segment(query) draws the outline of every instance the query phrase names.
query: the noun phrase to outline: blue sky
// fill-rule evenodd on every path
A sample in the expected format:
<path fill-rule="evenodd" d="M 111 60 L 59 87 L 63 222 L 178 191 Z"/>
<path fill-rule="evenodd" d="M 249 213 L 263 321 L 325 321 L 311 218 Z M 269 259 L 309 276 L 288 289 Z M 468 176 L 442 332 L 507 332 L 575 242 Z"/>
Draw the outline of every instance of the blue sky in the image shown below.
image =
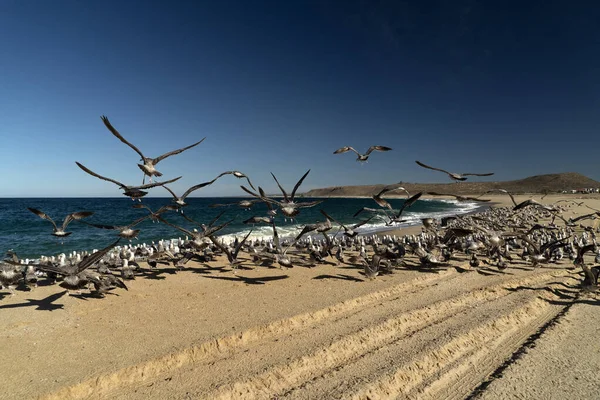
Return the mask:
<path fill-rule="evenodd" d="M 153 157 L 208 137 L 200 146 L 158 164 L 165 178 L 184 176 L 171 187 L 180 192 L 225 170 L 238 169 L 271 193 L 276 190 L 270 171 L 289 189 L 306 170 L 311 169 L 302 189 L 339 185 L 405 182 L 448 182 L 444 175 L 418 167 L 415 159 L 456 172 L 495 172 L 494 180 L 516 179 L 543 173 L 579 172 L 599 181 L 600 106 L 600 6 L 551 1 L 505 2 L 469 1 L 246 1 L 200 2 L 35 1 L 0 1 L 0 131 L 3 180 L 0 196 L 121 196 L 117 186 L 88 176 L 74 164 L 77 160 L 96 172 L 129 184 L 141 182 L 137 154 L 110 134 L 99 118 L 106 114 L 117 129 L 146 154 Z M 391 146 L 394 151 L 374 154 L 367 165 L 359 165 L 352 154 L 333 155 L 332 151 L 347 144 L 364 151 L 372 144 Z M 242 194 L 239 180 L 229 176 L 194 195 L 214 196 Z M 167 195 L 158 187 L 150 195 Z"/>

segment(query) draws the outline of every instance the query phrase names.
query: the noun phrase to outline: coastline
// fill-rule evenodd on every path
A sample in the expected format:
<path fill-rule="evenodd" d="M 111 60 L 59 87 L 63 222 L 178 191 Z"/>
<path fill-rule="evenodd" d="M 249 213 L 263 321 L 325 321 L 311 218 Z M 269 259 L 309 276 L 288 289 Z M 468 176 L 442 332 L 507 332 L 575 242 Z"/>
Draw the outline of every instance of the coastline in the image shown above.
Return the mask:
<path fill-rule="evenodd" d="M 14 297 L 3 291 L 0 303 L 0 324 L 5 327 L 0 344 L 6 351 L 0 362 L 5 378 L 3 390 L 16 398 L 72 399 L 83 398 L 145 399 L 150 398 L 271 398 L 275 397 L 306 398 L 323 394 L 385 397 L 393 393 L 405 393 L 408 397 L 426 393 L 437 399 L 456 392 L 446 392 L 447 387 L 466 395 L 515 352 L 526 338 L 563 309 L 562 302 L 575 301 L 573 290 L 581 279 L 577 271 L 568 271 L 571 262 L 534 268 L 520 262 L 503 272 L 483 266 L 481 272 L 457 272 L 454 266 L 468 270 L 468 257 L 459 254 L 449 267 L 426 270 L 404 267 L 370 281 L 365 278 L 360 267 L 329 262 L 313 268 L 296 267 L 289 269 L 256 266 L 245 254 L 243 266 L 234 274 L 223 257 L 208 263 L 191 262 L 180 272 L 169 266 L 152 269 L 142 263 L 145 273 L 126 283 L 129 290 L 115 290 L 102 299 L 82 295 L 68 296 L 57 286 L 41 286 L 29 292 L 17 292 Z M 544 370 L 533 373 L 529 364 L 514 372 L 525 385 L 529 377 L 547 376 L 555 366 L 555 377 L 560 377 L 562 363 L 553 363 Z M 588 307 L 587 321 L 596 321 L 598 307 L 578 303 L 577 307 Z M 499 196 L 493 207 L 511 205 L 509 196 Z M 565 212 L 565 217 L 583 212 L 586 208 L 574 206 Z M 564 337 L 547 336 L 551 346 L 559 346 Z M 405 258 L 409 266 L 417 262 L 411 254 Z M 600 209 L 600 201 L 586 203 Z M 399 230 L 405 234 L 420 227 Z M 585 392 L 575 392 L 579 398 L 586 398 Z M 591 351 L 580 356 L 596 357 Z M 511 393 L 521 393 L 517 384 Z M 545 198 L 548 203 L 560 197 Z"/>

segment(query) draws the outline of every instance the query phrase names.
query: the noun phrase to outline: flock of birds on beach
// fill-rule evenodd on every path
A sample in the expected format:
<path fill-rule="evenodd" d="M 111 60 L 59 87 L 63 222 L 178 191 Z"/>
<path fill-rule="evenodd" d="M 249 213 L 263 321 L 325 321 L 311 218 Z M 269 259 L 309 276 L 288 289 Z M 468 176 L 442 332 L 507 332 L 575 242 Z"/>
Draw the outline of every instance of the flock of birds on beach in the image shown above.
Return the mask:
<path fill-rule="evenodd" d="M 61 225 L 40 209 L 28 208 L 32 213 L 52 224 L 51 234 L 63 240 L 72 233 L 66 230 L 73 221 L 99 229 L 115 230 L 115 240 L 102 249 L 88 252 L 42 256 L 34 261 L 21 259 L 10 249 L 0 264 L 0 285 L 14 294 L 14 288 L 32 289 L 43 279 L 72 291 L 90 290 L 90 295 L 103 297 L 106 293 L 117 288 L 127 289 L 126 281 L 168 265 L 181 271 L 190 260 L 206 265 L 224 255 L 233 273 L 243 268 L 264 266 L 288 269 L 294 267 L 315 267 L 321 264 L 354 265 L 368 278 L 391 273 L 398 268 L 429 269 L 453 267 L 460 271 L 490 268 L 502 271 L 517 263 L 527 263 L 533 268 L 543 264 L 560 263 L 569 258 L 568 268 L 581 268 L 584 274 L 583 286 L 596 288 L 600 269 L 600 248 L 595 237 L 600 228 L 581 224 L 582 220 L 600 220 L 600 210 L 590 209 L 589 213 L 568 220 L 561 215 L 575 201 L 567 200 L 545 205 L 531 198 L 518 204 L 511 193 L 500 188 L 494 191 L 511 197 L 513 206 L 489 209 L 478 214 L 422 219 L 422 232 L 417 235 L 360 235 L 356 230 L 380 214 L 390 227 L 403 222 L 402 216 L 424 193 L 412 194 L 399 185 L 388 186 L 372 197 L 378 208 L 365 207 L 357 211 L 353 216 L 371 215 L 352 224 L 344 224 L 322 209 L 323 220 L 304 226 L 296 237 L 280 238 L 277 228 L 277 218 L 294 219 L 304 208 L 317 206 L 325 200 L 304 202 L 296 200 L 296 193 L 311 170 L 306 171 L 290 192 L 282 186 L 275 175 L 271 174 L 281 192 L 281 197 L 268 196 L 260 186 L 255 186 L 247 175 L 239 171 L 225 171 L 211 180 L 194 185 L 179 196 L 167 186 L 182 177 L 161 181 L 152 181 L 163 174 L 156 169 L 160 161 L 201 144 L 205 139 L 154 158 L 148 157 L 119 133 L 104 115 L 102 122 L 110 132 L 141 157 L 142 185 L 127 185 L 99 174 L 76 161 L 77 166 L 91 176 L 116 184 L 125 195 L 136 201 L 132 207 L 148 210 L 148 214 L 122 226 L 91 223 L 84 220 L 92 215 L 93 211 L 77 211 L 66 216 Z M 210 221 L 195 221 L 184 212 L 187 197 L 194 192 L 215 182 L 228 174 L 244 181 L 240 188 L 251 197 L 234 204 L 247 210 L 260 201 L 267 206 L 266 214 L 253 216 L 242 222 L 249 225 L 264 224 L 272 228 L 272 238 L 250 239 L 252 229 L 244 236 L 227 243 L 217 234 L 234 220 L 222 221 L 223 212 Z M 147 219 L 163 223 L 184 234 L 185 238 L 163 240 L 150 244 L 143 243 L 133 244 L 140 231 L 135 226 Z M 162 187 L 172 195 L 172 203 L 155 210 L 142 203 L 147 189 Z M 385 152 L 393 150 L 385 146 L 371 146 L 363 155 L 348 145 L 335 150 L 334 155 L 354 151 L 359 162 L 366 162 L 374 151 Z M 456 173 L 415 161 L 421 167 L 445 173 L 455 182 L 464 181 L 469 176 L 490 176 L 494 173 Z M 394 210 L 384 195 L 401 190 L 407 196 L 399 210 Z M 454 196 L 459 201 L 490 201 L 482 198 L 487 192 L 478 197 Z M 183 219 L 196 228 L 187 229 L 174 219 Z M 589 261 L 590 256 L 598 266 L 592 266 Z M 216 204 L 212 207 L 222 207 L 230 204 Z M 446 195 L 428 191 L 429 195 Z"/>

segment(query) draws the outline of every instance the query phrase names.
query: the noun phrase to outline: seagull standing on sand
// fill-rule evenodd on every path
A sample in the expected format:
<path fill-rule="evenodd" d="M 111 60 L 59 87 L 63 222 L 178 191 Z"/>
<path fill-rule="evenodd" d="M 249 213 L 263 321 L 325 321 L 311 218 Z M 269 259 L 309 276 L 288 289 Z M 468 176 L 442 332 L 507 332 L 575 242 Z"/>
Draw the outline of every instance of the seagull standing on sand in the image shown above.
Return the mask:
<path fill-rule="evenodd" d="M 345 146 L 336 150 L 333 154 L 338 154 L 345 153 L 349 151 L 352 151 L 356 153 L 358 157 L 357 157 L 356 161 L 361 162 L 366 162 L 368 159 L 371 152 L 376 151 L 388 151 L 393 150 L 389 147 L 376 145 L 369 148 L 365 154 L 360 153 L 350 146 Z"/>
<path fill-rule="evenodd" d="M 490 176 L 494 174 L 495 173 L 462 173 L 460 174 L 447 171 L 442 169 L 429 166 L 419 161 L 416 161 L 417 164 L 425 168 L 438 171 L 443 172 L 449 175 L 449 177 L 455 181 L 463 181 L 467 180 L 466 176 Z"/>
<path fill-rule="evenodd" d="M 145 182 L 145 178 L 147 175 L 152 183 L 152 176 L 162 176 L 161 172 L 157 171 L 155 166 L 164 159 L 170 156 L 178 154 L 186 150 L 196 146 L 206 139 L 205 138 L 189 146 L 172 151 L 155 158 L 145 157 L 143 153 L 135 146 L 126 140 L 110 123 L 106 116 L 102 116 L 101 118 L 106 127 L 110 130 L 112 134 L 139 154 L 144 164 L 138 164 L 138 167 L 144 172 L 143 185 Z"/>

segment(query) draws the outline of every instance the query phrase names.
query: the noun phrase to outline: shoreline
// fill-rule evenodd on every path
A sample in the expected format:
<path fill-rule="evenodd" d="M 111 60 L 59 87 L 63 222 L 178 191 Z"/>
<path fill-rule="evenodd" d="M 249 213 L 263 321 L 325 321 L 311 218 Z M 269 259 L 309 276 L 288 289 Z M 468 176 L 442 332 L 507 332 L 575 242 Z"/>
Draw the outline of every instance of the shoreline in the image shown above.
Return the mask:
<path fill-rule="evenodd" d="M 380 226 L 374 229 L 359 232 L 359 236 L 367 236 L 376 235 L 380 236 L 388 234 L 394 235 L 407 234 L 411 234 L 422 226 L 421 220 L 415 220 L 405 224 L 404 223 L 397 226 Z M 122 239 L 122 244 L 114 248 L 117 250 L 121 249 L 125 246 L 135 246 L 148 245 L 154 242 L 162 241 L 166 243 L 175 243 L 180 240 L 187 238 L 187 235 L 179 234 L 179 235 L 167 238 L 163 237 L 149 241 L 132 240 L 127 243 L 127 239 Z M 40 254 L 32 257 L 22 256 L 19 253 L 20 258 L 29 260 L 32 263 L 39 263 L 42 257 L 56 257 L 61 254 L 74 252 L 79 253 L 91 253 L 94 249 L 103 247 L 101 244 L 93 248 L 79 249 L 53 254 Z M 290 240 L 301 231 L 301 224 L 290 224 L 288 225 L 278 225 L 279 232 L 281 240 Z M 482 202 L 474 208 L 463 212 L 459 210 L 448 211 L 444 216 L 459 215 L 468 215 L 484 211 L 486 207 L 491 206 L 492 202 Z M 220 239 L 224 239 L 231 242 L 237 238 L 241 238 L 250 230 L 256 227 L 242 227 L 239 231 L 215 236 Z M 263 234 L 257 233 L 250 234 L 249 240 L 272 240 L 272 231 L 268 231 Z M 424 201 L 435 200 L 440 201 L 451 200 L 456 207 L 460 207 L 461 202 L 457 202 L 454 198 L 448 198 L 440 196 L 434 196 L 434 197 L 419 199 Z M 292 234 L 282 234 L 280 230 L 291 229 L 293 226 L 296 232 Z M 311 236 L 316 239 L 322 236 L 319 234 L 308 234 L 305 236 Z M 337 224 L 333 223 L 333 230 L 340 228 Z M 264 228 L 269 227 L 266 225 L 256 225 L 260 228 Z M 401 199 L 404 197 L 394 197 L 390 196 L 389 198 L 396 199 Z M 473 202 L 467 202 L 474 205 L 479 203 Z M 344 235 L 340 231 L 339 236 Z M 411 209 L 407 209 L 408 214 Z"/>
<path fill-rule="evenodd" d="M 580 273 L 570 270 L 572 261 L 535 267 L 516 259 L 504 272 L 483 264 L 477 271 L 469 268 L 469 257 L 459 252 L 449 265 L 438 268 L 415 268 L 419 258 L 410 253 L 403 259 L 407 264 L 371 280 L 366 278 L 360 266 L 329 261 L 314 267 L 296 266 L 290 269 L 256 265 L 245 252 L 242 266 L 233 272 L 224 256 L 207 263 L 192 261 L 180 272 L 170 265 L 151 269 L 145 262 L 134 280 L 127 280 L 128 290 L 116 289 L 101 299 L 86 294 L 67 296 L 63 288 L 44 284 L 30 291 L 0 292 L 0 324 L 5 327 L 0 343 L 7 353 L 0 360 L 0 367 L 5 373 L 4 391 L 17 398 L 73 399 L 80 398 L 146 399 L 151 398 L 234 398 L 314 397 L 345 397 L 356 392 L 384 399 L 392 393 L 409 397 L 428 392 L 434 398 L 454 396 L 465 397 L 520 347 L 524 340 L 563 309 L 562 302 L 579 301 Z M 546 369 L 555 367 L 558 378 L 567 358 L 562 352 L 558 363 L 543 365 Z M 565 218 L 587 212 L 585 206 L 573 206 L 563 214 Z M 505 195 L 489 206 L 511 206 L 510 198 Z M 519 381 L 531 373 L 531 365 L 513 374 Z M 589 321 L 595 329 L 598 311 L 576 324 Z M 585 203 L 600 209 L 600 200 Z M 403 235 L 420 227 L 401 230 Z M 549 346 L 562 344 L 560 337 Z M 576 305 L 596 310 L 597 306 Z"/>

